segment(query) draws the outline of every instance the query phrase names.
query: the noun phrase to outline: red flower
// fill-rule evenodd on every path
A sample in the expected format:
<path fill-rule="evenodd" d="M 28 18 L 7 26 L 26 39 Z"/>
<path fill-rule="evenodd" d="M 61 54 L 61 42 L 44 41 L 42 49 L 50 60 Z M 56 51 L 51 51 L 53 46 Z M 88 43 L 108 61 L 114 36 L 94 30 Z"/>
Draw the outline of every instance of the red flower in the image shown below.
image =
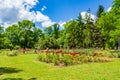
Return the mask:
<path fill-rule="evenodd" d="M 97 53 L 95 53 L 94 52 L 93 57 L 97 55 Z"/>
<path fill-rule="evenodd" d="M 71 54 L 74 58 L 75 57 L 77 53 L 76 52 L 72 52 Z"/>
<path fill-rule="evenodd" d="M 61 53 L 64 51 L 60 50 L 58 51 Z"/>
<path fill-rule="evenodd" d="M 62 53 L 62 50 L 56 50 L 56 54 L 61 53 Z"/>
<path fill-rule="evenodd" d="M 49 48 L 48 48 L 44 51 L 47 53 L 49 53 Z"/>

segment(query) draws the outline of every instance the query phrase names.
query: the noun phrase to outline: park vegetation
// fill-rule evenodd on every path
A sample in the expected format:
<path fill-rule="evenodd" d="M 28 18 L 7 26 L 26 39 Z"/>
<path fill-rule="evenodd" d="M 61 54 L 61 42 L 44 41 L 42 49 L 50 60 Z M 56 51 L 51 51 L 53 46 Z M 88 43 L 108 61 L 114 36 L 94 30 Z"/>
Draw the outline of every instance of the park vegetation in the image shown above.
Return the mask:
<path fill-rule="evenodd" d="M 65 28 L 61 29 L 59 24 L 57 23 L 42 30 L 38 27 L 35 27 L 35 23 L 31 22 L 33 21 L 25 20 L 21 21 L 6 28 L 0 26 L 0 49 L 11 49 L 24 48 L 22 49 L 30 48 L 28 49 L 34 48 L 47 49 L 45 48 L 56 49 L 62 48 L 63 49 L 70 48 L 68 49 L 77 48 L 96 48 L 96 47 L 104 49 L 108 48 L 109 49 L 118 49 L 118 48 L 120 44 L 120 5 L 120 1 L 118 0 L 114 0 L 113 4 L 110 11 L 109 12 L 105 12 L 104 8 L 101 4 L 98 8 L 96 15 L 97 16 L 95 20 L 92 19 L 90 13 L 91 13 L 90 8 L 87 12 L 84 19 L 82 17 L 80 13 L 77 18 L 73 20 L 67 21 L 65 25 L 64 23 L 64 27 Z"/>
<path fill-rule="evenodd" d="M 0 26 L 0 80 L 38 80 L 36 79 L 45 80 L 118 80 L 120 79 L 119 74 L 120 76 L 120 39 L 120 0 L 114 0 L 110 11 L 105 11 L 103 6 L 101 5 L 99 6 L 97 11 L 96 12 L 96 19 L 92 19 L 90 13 L 91 15 L 91 11 L 89 8 L 84 19 L 81 14 L 80 12 L 78 16 L 76 19 L 68 21 L 63 25 L 63 29 L 58 23 L 56 23 L 43 29 L 40 28 L 35 26 L 35 23 L 29 20 L 23 20 L 6 28 L 3 27 L 5 26 Z"/>

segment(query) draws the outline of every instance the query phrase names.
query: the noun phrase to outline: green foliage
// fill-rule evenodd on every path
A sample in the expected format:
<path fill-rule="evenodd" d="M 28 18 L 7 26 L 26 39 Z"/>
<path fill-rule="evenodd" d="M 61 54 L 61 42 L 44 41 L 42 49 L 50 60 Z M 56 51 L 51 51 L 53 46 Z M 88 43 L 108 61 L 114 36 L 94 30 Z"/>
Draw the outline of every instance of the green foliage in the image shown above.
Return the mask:
<path fill-rule="evenodd" d="M 46 34 L 51 36 L 55 38 L 56 40 L 59 36 L 59 24 L 53 24 L 53 25 L 48 27 L 44 29 L 44 31 Z"/>
<path fill-rule="evenodd" d="M 47 36 L 49 35 L 44 35 L 44 38 L 40 38 L 39 42 L 37 43 L 40 44 L 40 48 L 42 49 L 51 48 L 49 49 L 54 49 L 59 48 L 59 46 L 55 38 L 53 37 Z"/>
<path fill-rule="evenodd" d="M 59 61 L 55 59 L 53 59 L 53 61 L 51 62 L 53 62 L 55 66 L 59 65 Z"/>
<path fill-rule="evenodd" d="M 119 0 L 114 0 L 113 6 L 112 7 L 110 11 L 102 14 L 98 21 L 98 22 L 97 26 L 100 27 L 101 31 L 101 34 L 104 38 L 105 43 L 104 41 L 104 43 L 108 49 L 109 48 L 114 49 L 115 47 L 118 48 L 119 43 L 118 39 L 119 41 L 120 32 L 119 34 L 120 30 L 119 32 L 120 28 L 120 26 L 119 21 L 120 17 L 119 13 L 120 15 L 120 12 L 119 8 L 120 10 L 120 5 Z"/>
<path fill-rule="evenodd" d="M 97 18 L 93 20 L 91 15 L 91 11 L 89 8 L 84 18 L 82 16 L 80 12 L 77 18 L 78 19 L 71 20 L 66 22 L 63 26 L 65 28 L 60 28 L 60 24 L 56 23 L 48 27 L 43 29 L 43 34 L 42 31 L 40 28 L 35 28 L 35 23 L 31 22 L 33 21 L 25 20 L 18 22 L 18 24 L 14 24 L 6 28 L 5 32 L 4 29 L 4 28 L 0 26 L 0 49 L 5 48 L 14 48 L 15 46 L 19 46 L 22 48 L 39 48 L 44 49 L 49 48 L 53 49 L 62 48 L 93 48 L 97 47 L 105 49 L 106 48 L 113 49 L 117 49 L 120 44 L 120 14 L 120 4 L 119 0 L 114 0 L 113 4 L 110 11 L 105 13 L 104 8 L 101 4 L 98 8 L 97 13 Z"/>
<path fill-rule="evenodd" d="M 16 50 L 17 50 L 21 47 L 17 45 L 13 48 Z"/>
<path fill-rule="evenodd" d="M 54 53 L 50 52 L 52 53 L 45 53 L 47 54 L 43 53 L 39 54 L 38 60 L 44 62 L 49 63 L 53 63 L 54 65 L 61 66 L 61 65 L 64 66 L 74 65 L 77 64 L 86 63 L 101 62 L 106 62 L 111 61 L 110 58 L 116 58 L 117 57 L 117 53 L 113 53 L 107 52 L 109 53 L 105 52 L 104 56 L 101 56 L 104 54 L 102 54 L 98 52 L 98 53 L 91 49 L 91 51 L 90 53 L 90 49 L 88 49 L 83 52 L 81 52 L 78 54 L 74 51 L 69 51 L 71 52 L 67 53 L 63 51 L 61 52 L 63 53 L 52 52 Z"/>
<path fill-rule="evenodd" d="M 5 38 L 4 29 L 1 25 L 0 27 L 0 49 L 5 48 Z"/>
<path fill-rule="evenodd" d="M 120 51 L 118 54 L 118 58 L 120 58 Z"/>
<path fill-rule="evenodd" d="M 98 18 L 101 17 L 101 16 L 104 11 L 104 7 L 101 5 L 99 5 L 97 13 L 97 16 Z"/>
<path fill-rule="evenodd" d="M 65 40 L 66 45 L 70 47 L 68 48 L 74 48 L 78 47 L 78 49 L 81 44 L 80 40 L 81 41 L 82 41 L 81 38 L 82 40 L 81 34 L 82 36 L 81 32 L 82 34 L 80 27 L 81 27 L 83 26 L 79 23 L 76 22 L 78 21 L 72 20 L 68 22 L 65 24 L 66 35 Z"/>
<path fill-rule="evenodd" d="M 17 51 L 12 51 L 6 55 L 10 56 L 16 56 L 20 53 Z"/>
<path fill-rule="evenodd" d="M 33 48 L 35 44 L 36 43 L 37 43 L 42 33 L 42 32 L 39 28 L 35 28 L 35 24 L 31 21 L 27 20 L 22 20 L 24 21 L 18 22 L 19 23 L 14 25 L 13 23 L 13 25 L 8 27 L 7 29 L 6 27 L 6 33 L 7 37 L 9 40 L 9 44 L 12 44 L 13 46 L 14 47 L 18 45 L 19 47 L 20 45 L 20 47 L 25 49 L 26 48 Z"/>
<path fill-rule="evenodd" d="M 62 60 L 65 66 L 72 65 L 73 63 L 73 61 L 70 55 L 66 55 L 62 57 Z"/>

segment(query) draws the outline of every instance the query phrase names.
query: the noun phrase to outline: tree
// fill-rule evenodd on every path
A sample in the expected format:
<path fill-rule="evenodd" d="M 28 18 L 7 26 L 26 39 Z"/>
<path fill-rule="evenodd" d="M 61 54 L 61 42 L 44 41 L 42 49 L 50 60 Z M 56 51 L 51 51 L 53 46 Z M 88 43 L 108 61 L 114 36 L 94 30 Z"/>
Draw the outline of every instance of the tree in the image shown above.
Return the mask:
<path fill-rule="evenodd" d="M 18 22 L 18 25 L 20 29 L 20 46 L 25 49 L 28 48 L 32 48 L 34 46 L 35 42 L 34 39 L 35 41 L 33 29 L 35 32 L 36 30 L 34 30 L 35 27 L 35 25 L 32 21 L 26 20 L 22 20 L 24 21 Z M 36 36 L 35 35 L 35 37 L 36 37 Z"/>
<path fill-rule="evenodd" d="M 53 24 L 53 25 L 46 28 L 45 27 L 44 33 L 45 31 L 45 34 L 52 36 L 56 39 L 59 37 L 59 24 L 55 23 L 57 24 Z"/>
<path fill-rule="evenodd" d="M 54 32 L 53 31 L 52 26 L 50 26 L 44 29 L 45 34 L 50 35 Z"/>
<path fill-rule="evenodd" d="M 80 29 L 79 34 L 79 39 L 80 37 L 79 41 L 80 45 L 79 46 L 83 47 L 84 46 L 83 42 L 84 38 L 84 34 L 83 31 L 85 28 L 83 20 L 81 15 L 80 13 L 77 19 L 76 18 L 78 28 Z"/>
<path fill-rule="evenodd" d="M 97 12 L 97 18 L 94 25 L 94 28 L 93 33 L 94 31 L 93 35 L 94 47 L 101 47 L 105 48 L 105 47 L 104 43 L 105 45 L 104 40 L 103 38 L 104 38 L 101 34 L 100 29 L 97 24 L 98 20 L 102 15 L 105 11 L 104 10 L 104 6 L 100 5 L 99 6 Z"/>
<path fill-rule="evenodd" d="M 2 26 L 0 26 L 0 49 L 4 48 L 4 31 Z"/>
<path fill-rule="evenodd" d="M 34 23 L 32 21 L 26 20 L 22 20 L 24 21 L 18 22 L 18 24 L 13 24 L 13 25 L 8 27 L 7 29 L 6 27 L 6 33 L 9 40 L 9 45 L 10 43 L 13 47 L 17 46 L 21 46 L 20 47 L 25 49 L 28 48 L 33 48 L 35 44 L 36 43 L 37 43 L 39 39 L 42 34 L 42 31 L 38 28 L 36 28 Z"/>
<path fill-rule="evenodd" d="M 98 20 L 98 24 L 97 24 L 101 30 L 101 33 L 104 38 L 104 40 L 106 47 L 111 48 L 112 48 L 112 49 L 116 47 L 117 49 L 118 47 L 118 42 L 120 35 L 119 30 L 120 32 L 120 23 L 119 25 L 120 18 L 120 14 L 119 16 L 120 12 L 120 1 L 118 0 L 114 0 L 114 2 L 112 6 L 112 9 L 108 12 L 105 13 L 105 11 Z"/>
<path fill-rule="evenodd" d="M 53 27 L 53 33 L 52 34 L 55 39 L 57 39 L 59 36 L 59 24 L 54 24 Z"/>
<path fill-rule="evenodd" d="M 34 40 L 33 38 L 34 42 L 38 42 L 39 38 L 42 37 L 43 34 L 41 29 L 39 28 L 33 28 L 33 34 Z"/>
<path fill-rule="evenodd" d="M 116 40 L 114 43 L 113 38 L 111 35 L 111 33 L 112 35 L 115 30 L 116 30 L 115 17 L 110 13 L 103 13 L 105 14 L 100 17 L 102 18 L 99 18 L 98 23 L 98 27 L 100 27 L 102 36 L 104 37 L 104 39 L 106 47 L 110 48 L 114 48 Z"/>
<path fill-rule="evenodd" d="M 101 5 L 99 5 L 97 13 L 97 16 L 98 18 L 102 16 L 101 15 L 104 11 L 104 7 Z"/>
<path fill-rule="evenodd" d="M 83 21 L 85 21 L 85 25 L 83 26 L 85 26 L 84 33 L 84 38 L 85 36 L 84 41 L 84 47 L 93 47 L 93 35 L 94 25 L 94 21 L 91 17 L 91 13 L 90 9 L 89 9 L 86 14 L 85 16 L 85 20 Z"/>
<path fill-rule="evenodd" d="M 59 46 L 55 38 L 45 34 L 43 35 L 45 36 L 40 38 L 38 43 L 40 44 L 40 48 L 43 49 L 49 48 L 52 49 L 58 49 L 59 47 Z"/>
<path fill-rule="evenodd" d="M 7 36 L 10 41 L 10 44 L 13 44 L 15 47 L 15 45 L 19 45 L 19 41 L 20 33 L 19 35 L 20 30 L 18 25 L 14 24 L 16 25 L 8 26 L 10 27 L 6 28 L 6 32 Z"/>
<path fill-rule="evenodd" d="M 67 33 L 65 29 L 63 29 L 59 31 L 59 39 L 58 37 L 57 42 L 61 49 L 62 48 L 66 48 L 67 46 L 65 42 L 66 38 L 66 35 Z"/>
<path fill-rule="evenodd" d="M 72 20 L 68 22 L 65 24 L 66 35 L 65 42 L 67 46 L 67 47 L 72 48 L 79 48 L 81 44 L 80 40 L 81 42 L 81 36 L 80 32 L 81 34 L 80 30 L 81 32 L 80 28 L 81 29 L 78 25 L 77 21 L 76 20 Z"/>

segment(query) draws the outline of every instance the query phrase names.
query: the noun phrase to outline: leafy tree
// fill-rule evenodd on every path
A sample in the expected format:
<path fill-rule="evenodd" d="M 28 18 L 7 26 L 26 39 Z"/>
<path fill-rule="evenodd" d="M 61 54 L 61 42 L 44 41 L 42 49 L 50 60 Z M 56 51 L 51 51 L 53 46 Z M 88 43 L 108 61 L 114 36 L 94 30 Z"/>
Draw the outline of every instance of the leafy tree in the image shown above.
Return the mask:
<path fill-rule="evenodd" d="M 45 33 L 43 38 L 42 36 L 39 40 L 40 48 L 43 49 L 50 48 L 51 49 L 55 49 L 59 48 L 59 46 L 55 38 L 48 35 L 45 35 Z"/>
<path fill-rule="evenodd" d="M 55 23 L 57 24 L 54 24 L 44 29 L 44 35 L 39 39 L 39 43 L 42 47 L 41 46 L 42 49 L 49 48 L 53 48 L 51 49 L 55 48 L 53 49 L 59 48 L 58 41 L 60 41 L 56 39 L 58 39 L 60 35 L 59 24 Z"/>
<path fill-rule="evenodd" d="M 114 47 L 118 48 L 118 42 L 120 34 L 119 32 L 120 28 L 119 25 L 120 27 L 119 20 L 120 22 L 119 18 L 120 20 L 120 14 L 119 16 L 120 12 L 119 9 L 120 11 L 120 4 L 119 0 L 114 0 L 114 1 L 111 11 L 109 12 L 104 13 L 99 19 L 98 22 L 98 26 L 100 27 L 102 36 L 104 37 L 104 39 L 106 47 L 111 48 L 113 49 Z"/>
<path fill-rule="evenodd" d="M 0 49 L 3 48 L 4 48 L 4 31 L 2 26 L 0 26 Z"/>
<path fill-rule="evenodd" d="M 52 26 L 50 26 L 44 29 L 45 34 L 50 35 L 51 35 L 53 31 Z"/>
<path fill-rule="evenodd" d="M 38 42 L 39 38 L 42 37 L 43 34 L 41 29 L 39 28 L 33 28 L 33 34 L 34 40 L 33 38 L 34 42 Z"/>
<path fill-rule="evenodd" d="M 59 38 L 56 40 L 58 44 L 60 47 L 61 48 L 65 48 L 66 45 L 65 42 L 66 35 L 65 37 L 66 33 L 65 29 L 62 30 L 60 30 L 59 33 Z"/>
<path fill-rule="evenodd" d="M 45 34 L 52 36 L 56 39 L 59 37 L 59 24 L 53 24 L 53 25 L 46 28 L 45 27 L 44 33 L 45 31 Z"/>
<path fill-rule="evenodd" d="M 14 24 L 16 25 L 8 26 L 10 27 L 6 28 L 6 33 L 10 43 L 8 43 L 14 45 L 12 46 L 19 45 L 20 41 L 19 42 L 20 33 L 19 35 L 20 30 L 18 25 Z"/>
<path fill-rule="evenodd" d="M 54 24 L 53 27 L 53 33 L 52 33 L 54 38 L 57 39 L 59 36 L 59 24 Z"/>
<path fill-rule="evenodd" d="M 86 17 L 84 21 L 85 21 L 85 27 L 84 34 L 85 32 L 84 37 L 85 37 L 84 44 L 85 47 L 92 47 L 93 45 L 93 36 L 94 24 L 94 20 L 92 19 L 90 13 L 91 15 L 90 9 L 89 9 L 86 14 Z"/>
<path fill-rule="evenodd" d="M 103 37 L 104 38 L 101 34 L 101 31 L 99 30 L 101 30 L 98 26 L 97 24 L 98 20 L 102 15 L 105 11 L 104 10 L 104 6 L 103 5 L 99 5 L 97 12 L 97 18 L 94 25 L 93 35 L 94 47 L 101 47 L 105 48 L 105 47 L 104 43 L 105 45 L 104 41 Z"/>
<path fill-rule="evenodd" d="M 44 29 L 44 30 L 43 34 L 42 31 L 40 28 L 36 28 L 34 23 L 33 22 L 28 20 L 24 20 L 20 22 L 17 24 L 12 25 L 7 28 L 6 27 L 5 33 L 3 27 L 0 26 L 0 49 L 3 48 L 12 48 L 16 46 L 19 46 L 25 49 L 26 48 L 32 48 L 36 45 L 40 45 L 41 49 L 52 48 L 50 49 L 63 48 L 75 48 L 86 47 L 84 48 L 99 47 L 108 48 L 112 49 L 116 47 L 117 49 L 119 44 L 120 47 L 120 44 L 120 4 L 120 0 L 114 0 L 113 3 L 111 10 L 109 12 L 105 12 L 104 9 L 104 8 L 101 4 L 98 8 L 97 13 L 97 19 L 95 20 L 94 21 L 91 17 L 91 13 L 90 8 L 87 12 L 84 20 L 81 15 L 80 13 L 77 19 L 68 21 L 64 26 L 64 27 L 61 31 L 60 29 L 60 25 L 58 24 L 57 23 Z"/>
<path fill-rule="evenodd" d="M 104 11 L 104 7 L 101 5 L 99 5 L 97 13 L 97 16 L 98 18 L 102 16 L 101 15 Z"/>
<path fill-rule="evenodd" d="M 84 32 L 83 32 L 85 28 L 83 20 L 81 15 L 80 13 L 77 19 L 76 18 L 77 24 L 77 25 L 80 31 L 79 32 L 79 41 L 80 45 L 79 46 L 83 47 L 84 45 L 83 46 L 84 36 Z"/>
<path fill-rule="evenodd" d="M 14 47 L 18 45 L 20 46 L 20 47 L 25 49 L 28 48 L 33 48 L 35 44 L 36 43 L 37 43 L 39 39 L 42 34 L 42 31 L 38 28 L 36 28 L 34 23 L 32 21 L 26 20 L 22 20 L 24 21 L 18 22 L 18 24 L 13 24 L 13 25 L 8 27 L 7 29 L 6 27 L 6 33 L 9 40 L 9 42 L 8 40 L 9 44 L 12 44 L 10 45 Z"/>
<path fill-rule="evenodd" d="M 35 28 L 35 24 L 31 21 L 27 20 L 23 20 L 22 22 L 18 22 L 18 23 L 20 30 L 20 46 L 24 48 L 24 50 L 27 46 L 27 48 L 31 48 L 34 44 L 34 42 L 33 39 L 34 41 L 33 33 L 32 29 Z"/>
<path fill-rule="evenodd" d="M 79 48 L 81 44 L 80 39 L 81 41 L 81 33 L 80 35 L 81 31 L 80 29 L 81 29 L 78 25 L 77 21 L 76 20 L 72 20 L 70 21 L 65 24 L 65 28 L 67 33 L 66 32 L 66 37 L 65 42 L 69 48 Z"/>

